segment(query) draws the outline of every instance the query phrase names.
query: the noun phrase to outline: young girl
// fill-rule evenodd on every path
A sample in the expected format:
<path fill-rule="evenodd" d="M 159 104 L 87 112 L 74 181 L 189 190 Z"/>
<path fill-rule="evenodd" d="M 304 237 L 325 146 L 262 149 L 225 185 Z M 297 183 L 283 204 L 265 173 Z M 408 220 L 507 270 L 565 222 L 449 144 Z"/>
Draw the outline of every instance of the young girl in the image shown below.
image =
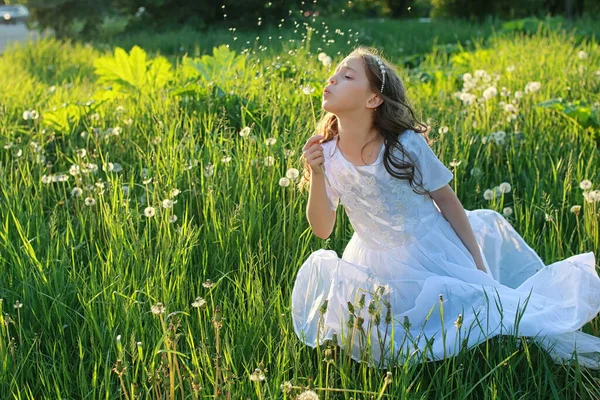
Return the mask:
<path fill-rule="evenodd" d="M 435 155 L 428 144 L 426 125 L 418 121 L 407 100 L 405 86 L 391 65 L 373 49 L 360 46 L 338 65 L 323 93 L 322 108 L 327 112 L 318 125 L 319 134 L 308 139 L 302 151 L 305 164 L 304 183 L 310 183 L 307 217 L 314 234 L 326 239 L 333 230 L 338 204 L 342 204 L 355 231 L 340 259 L 333 250 L 319 249 L 311 254 L 298 271 L 292 294 L 292 313 L 295 332 L 302 341 L 313 348 L 328 339 L 334 340 L 357 361 L 374 361 L 385 368 L 396 363 L 431 361 L 456 354 L 462 345 L 472 347 L 497 334 L 531 336 L 558 362 L 571 359 L 575 350 L 580 365 L 600 369 L 600 338 L 581 332 L 580 328 L 600 312 L 600 283 L 593 252 L 576 255 L 547 266 L 502 215 L 490 209 L 465 210 L 449 185 L 454 176 Z M 360 357 L 369 340 L 372 359 Z"/>

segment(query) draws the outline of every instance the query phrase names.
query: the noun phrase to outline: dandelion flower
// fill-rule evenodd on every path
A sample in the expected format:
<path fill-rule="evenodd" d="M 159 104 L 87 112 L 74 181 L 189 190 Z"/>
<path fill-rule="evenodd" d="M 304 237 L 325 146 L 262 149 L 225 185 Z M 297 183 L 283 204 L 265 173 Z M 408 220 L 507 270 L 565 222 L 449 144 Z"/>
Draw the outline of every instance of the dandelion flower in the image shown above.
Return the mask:
<path fill-rule="evenodd" d="M 144 209 L 144 215 L 149 218 L 154 216 L 155 214 L 155 208 L 150 206 L 149 206 Z"/>
<path fill-rule="evenodd" d="M 325 57 L 327 57 L 327 54 L 324 52 L 320 52 L 318 55 L 318 60 L 322 62 Z"/>
<path fill-rule="evenodd" d="M 51 183 L 52 181 L 52 177 L 44 174 L 41 179 L 42 183 L 47 184 Z"/>
<path fill-rule="evenodd" d="M 16 309 L 18 309 L 22 308 L 23 304 L 21 303 L 19 303 L 21 302 L 17 300 L 14 305 L 15 310 Z"/>
<path fill-rule="evenodd" d="M 210 163 L 208 163 L 204 168 L 204 175 L 207 177 L 209 177 L 213 175 L 214 173 L 214 166 Z"/>
<path fill-rule="evenodd" d="M 302 92 L 306 95 L 311 95 L 315 90 L 316 89 L 312 87 L 308 84 L 302 87 Z"/>
<path fill-rule="evenodd" d="M 74 197 L 79 197 L 83 194 L 83 190 L 82 189 L 78 187 L 74 187 L 71 192 L 71 195 Z"/>
<path fill-rule="evenodd" d="M 176 222 L 178 218 L 177 215 L 171 215 L 169 218 L 169 222 L 171 223 L 175 223 Z"/>
<path fill-rule="evenodd" d="M 214 286 L 214 282 L 213 282 L 209 279 L 206 280 L 206 281 L 202 283 L 202 286 L 205 288 L 212 288 L 210 287 Z"/>
<path fill-rule="evenodd" d="M 586 190 L 587 190 L 591 189 L 592 185 L 592 182 L 589 180 L 585 179 L 581 181 L 579 185 L 581 189 Z"/>
<path fill-rule="evenodd" d="M 574 215 L 579 215 L 581 210 L 581 206 L 579 205 L 574 205 L 570 208 L 570 212 L 576 214 Z"/>
<path fill-rule="evenodd" d="M 266 156 L 264 160 L 264 165 L 267 166 L 273 166 L 275 160 L 273 156 Z"/>
<path fill-rule="evenodd" d="M 448 132 L 448 128 L 447 126 L 444 126 L 440 127 L 438 131 L 440 134 L 444 134 Z"/>
<path fill-rule="evenodd" d="M 254 372 L 250 375 L 250 380 L 253 381 L 264 381 L 266 378 L 264 374 L 260 369 L 256 368 Z"/>
<path fill-rule="evenodd" d="M 485 99 L 488 100 L 497 95 L 498 92 L 497 91 L 496 87 L 492 86 L 490 86 L 482 94 Z"/>
<path fill-rule="evenodd" d="M 450 162 L 450 166 L 455 167 L 456 167 L 463 161 L 457 161 L 456 159 L 452 159 L 454 160 Z"/>
<path fill-rule="evenodd" d="M 177 196 L 177 195 L 181 193 L 179 189 L 175 188 L 170 191 L 170 197 L 173 198 Z"/>
<path fill-rule="evenodd" d="M 485 200 L 492 200 L 494 197 L 494 192 L 491 190 L 490 189 L 486 189 L 484 192 L 483 196 Z"/>
<path fill-rule="evenodd" d="M 533 93 L 539 90 L 541 86 L 540 82 L 534 81 L 536 82 L 528 82 L 526 85 L 525 89 L 525 93 Z"/>
<path fill-rule="evenodd" d="M 162 201 L 162 204 L 163 208 L 168 209 L 172 208 L 174 203 L 171 199 L 166 199 Z"/>
<path fill-rule="evenodd" d="M 197 297 L 193 303 L 192 302 L 192 307 L 197 308 L 205 308 L 207 303 L 206 302 L 202 297 Z"/>
<path fill-rule="evenodd" d="M 502 182 L 499 186 L 499 188 L 500 192 L 504 193 L 508 193 L 511 191 L 511 187 L 510 183 L 506 182 Z"/>
<path fill-rule="evenodd" d="M 330 66 L 332 62 L 332 58 L 330 56 L 326 56 L 322 61 L 322 64 L 325 66 Z"/>
<path fill-rule="evenodd" d="M 587 58 L 587 53 L 584 51 L 582 50 L 578 52 L 578 58 L 581 60 L 583 60 Z"/>
<path fill-rule="evenodd" d="M 299 173 L 298 169 L 294 168 L 291 168 L 286 171 L 286 177 L 291 180 L 292 180 L 296 179 L 299 175 Z"/>
<path fill-rule="evenodd" d="M 162 302 L 159 302 L 154 305 L 151 306 L 151 311 L 152 313 L 157 315 L 160 314 L 165 313 L 165 308 Z"/>
<path fill-rule="evenodd" d="M 78 157 L 82 158 L 86 157 L 87 153 L 86 149 L 77 149 L 76 154 L 77 152 Z"/>
<path fill-rule="evenodd" d="M 511 216 L 513 213 L 513 209 L 510 207 L 505 207 L 503 210 L 503 215 L 507 217 Z"/>
<path fill-rule="evenodd" d="M 88 206 L 92 206 L 96 204 L 96 200 L 94 198 L 90 197 L 86 197 L 85 201 L 85 205 Z"/>
<path fill-rule="evenodd" d="M 239 133 L 240 136 L 245 137 L 249 135 L 251 130 L 251 128 L 246 126 L 246 127 L 243 128 Z"/>
<path fill-rule="evenodd" d="M 275 138 L 268 138 L 265 140 L 265 144 L 268 146 L 271 146 L 275 144 L 277 141 L 277 139 Z"/>
<path fill-rule="evenodd" d="M 315 392 L 311 390 L 307 390 L 303 392 L 297 397 L 297 400 L 319 400 L 319 397 L 316 392 Z"/>
<path fill-rule="evenodd" d="M 548 221 L 552 221 L 553 219 L 552 215 L 551 215 L 547 213 L 545 213 L 545 220 Z"/>
<path fill-rule="evenodd" d="M 289 179 L 286 177 L 281 177 L 279 181 L 279 185 L 282 187 L 288 187 L 290 184 L 290 179 Z"/>

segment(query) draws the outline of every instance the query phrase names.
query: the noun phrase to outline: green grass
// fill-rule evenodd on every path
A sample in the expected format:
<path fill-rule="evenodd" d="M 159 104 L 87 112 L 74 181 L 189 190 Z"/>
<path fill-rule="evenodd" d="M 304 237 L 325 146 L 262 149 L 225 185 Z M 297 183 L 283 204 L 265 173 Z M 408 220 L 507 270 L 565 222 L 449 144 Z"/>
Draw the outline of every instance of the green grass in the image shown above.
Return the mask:
<path fill-rule="evenodd" d="M 344 213 L 339 211 L 333 236 L 325 242 L 312 235 L 305 217 L 307 193 L 278 185 L 290 167 L 301 170 L 300 149 L 312 132 L 311 103 L 299 86 L 309 84 L 320 89 L 331 72 L 316 59 L 322 49 L 339 62 L 351 47 L 341 41 L 328 48 L 303 28 L 284 32 L 296 41 L 231 45 L 238 55 L 247 55 L 232 73 L 224 74 L 219 56 L 190 63 L 165 47 L 181 45 L 169 36 L 162 42 L 149 34 L 143 46 L 162 60 L 148 55 L 154 66 L 131 60 L 141 70 L 135 75 L 118 66 L 100 46 L 58 42 L 50 39 L 9 49 L 0 60 L 0 214 L 0 294 L 2 309 L 0 336 L 0 398 L 68 398 L 146 398 L 201 398 L 213 396 L 218 389 L 234 398 L 293 398 L 308 384 L 324 398 L 377 398 L 382 388 L 385 398 L 540 398 L 599 398 L 600 372 L 557 365 L 533 344 L 510 336 L 495 337 L 448 360 L 393 368 L 391 385 L 383 384 L 387 372 L 349 361 L 342 349 L 333 348 L 332 363 L 323 362 L 326 345 L 317 351 L 303 345 L 294 334 L 289 305 L 295 273 L 311 251 L 328 247 L 341 254 L 353 231 Z M 454 189 L 466 208 L 514 209 L 509 221 L 548 264 L 577 253 L 600 250 L 599 202 L 586 202 L 579 182 L 587 178 L 597 190 L 600 184 L 598 109 L 600 50 L 596 39 L 558 30 L 538 30 L 535 34 L 476 32 L 478 28 L 430 24 L 397 25 L 390 20 L 381 34 L 370 21 L 357 24 L 368 29 L 349 45 L 364 43 L 380 45 L 398 66 L 419 115 L 434 127 L 435 151 L 446 164 L 456 158 Z M 498 75 L 497 90 L 524 91 L 528 82 L 540 81 L 540 89 L 519 99 L 516 119 L 509 121 L 497 95 L 482 106 L 465 106 L 452 94 L 461 90 L 463 74 L 478 70 Z M 212 54 L 212 44 L 233 43 L 227 30 L 206 38 L 196 55 Z M 513 191 L 493 201 L 484 200 L 483 192 L 507 181 Z M 121 69 L 122 79 L 94 73 L 99 58 L 113 71 Z M 507 133 L 504 144 L 480 140 L 501 129 Z M 585 325 L 584 331 L 600 337 L 600 317 Z M 564 103 L 546 107 L 535 105 L 560 96 Z M 262 367 L 265 381 L 251 381 L 250 374 Z M 195 39 L 182 37 L 191 59 Z M 103 170 L 107 162 L 119 163 L 121 172 Z M 289 395 L 279 386 L 289 380 L 295 388 Z M 98 172 L 82 172 L 87 163 L 98 164 Z M 320 90 L 314 90 L 313 104 L 319 112 Z M 23 119 L 28 109 L 37 111 L 38 119 Z M 191 306 L 199 295 L 207 302 L 205 307 Z M 67 180 L 54 182 L 48 176 L 65 173 Z M 77 177 L 68 173 L 74 163 L 81 168 Z M 143 215 L 147 206 L 155 207 L 154 217 Z M 129 50 L 135 38 L 117 43 Z M 571 205 L 582 205 L 580 215 L 570 212 Z M 252 127 L 249 137 L 238 134 L 245 126 Z M 176 201 L 170 209 L 161 206 L 164 199 Z M 203 75 L 197 65 L 216 67 Z M 81 197 L 72 196 L 74 186 L 82 189 Z M 266 146 L 266 138 L 277 138 L 275 145 Z M 156 68 L 151 80 L 146 69 Z M 390 33 L 403 32 L 402 40 Z"/>

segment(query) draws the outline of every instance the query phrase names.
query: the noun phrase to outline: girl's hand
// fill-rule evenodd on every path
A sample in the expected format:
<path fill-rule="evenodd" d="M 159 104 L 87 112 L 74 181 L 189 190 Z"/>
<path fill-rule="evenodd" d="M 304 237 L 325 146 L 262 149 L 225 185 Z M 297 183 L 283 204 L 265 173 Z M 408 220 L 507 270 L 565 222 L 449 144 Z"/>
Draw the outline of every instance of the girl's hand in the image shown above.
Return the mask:
<path fill-rule="evenodd" d="M 307 162 L 311 169 L 313 174 L 318 175 L 323 175 L 323 170 L 322 172 L 320 165 L 324 162 L 324 158 L 322 146 L 319 142 L 325 135 L 314 135 L 308 139 L 306 143 L 303 147 L 303 157 Z"/>

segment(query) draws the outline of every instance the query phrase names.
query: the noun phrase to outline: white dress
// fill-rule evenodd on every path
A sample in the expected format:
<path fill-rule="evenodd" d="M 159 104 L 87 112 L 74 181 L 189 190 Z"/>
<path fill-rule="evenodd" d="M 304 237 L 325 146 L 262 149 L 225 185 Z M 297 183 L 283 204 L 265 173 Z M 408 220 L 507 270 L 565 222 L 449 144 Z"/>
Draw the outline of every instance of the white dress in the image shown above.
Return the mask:
<path fill-rule="evenodd" d="M 334 250 L 319 249 L 310 254 L 297 273 L 292 294 L 292 315 L 295 333 L 304 343 L 312 347 L 336 336 L 338 345 L 347 352 L 350 347 L 353 360 L 385 367 L 393 363 L 435 361 L 456 354 L 462 344 L 470 348 L 498 334 L 526 336 L 537 342 L 558 363 L 574 359 L 573 353 L 576 349 L 579 365 L 600 369 L 600 338 L 582 332 L 581 327 L 600 313 L 600 279 L 596 270 L 594 252 L 575 255 L 547 266 L 501 214 L 489 209 L 465 210 L 473 230 L 488 273 L 478 270 L 470 253 L 429 195 L 415 194 L 406 180 L 394 179 L 383 166 L 383 146 L 376 162 L 365 166 L 356 166 L 348 161 L 337 147 L 336 139 L 323 143 L 325 171 L 330 184 L 326 183 L 328 200 L 333 211 L 341 202 L 355 232 L 340 259 Z M 422 136 L 408 129 L 399 137 L 412 162 L 419 165 L 424 187 L 432 192 L 452 180 L 453 175 L 435 155 Z M 354 305 L 354 323 L 350 322 L 349 301 Z M 359 298 L 364 294 L 364 307 L 359 310 Z M 365 357 L 361 350 L 368 347 L 372 353 Z M 461 314 L 462 324 L 454 324 Z M 326 300 L 326 311 L 321 315 Z"/>

